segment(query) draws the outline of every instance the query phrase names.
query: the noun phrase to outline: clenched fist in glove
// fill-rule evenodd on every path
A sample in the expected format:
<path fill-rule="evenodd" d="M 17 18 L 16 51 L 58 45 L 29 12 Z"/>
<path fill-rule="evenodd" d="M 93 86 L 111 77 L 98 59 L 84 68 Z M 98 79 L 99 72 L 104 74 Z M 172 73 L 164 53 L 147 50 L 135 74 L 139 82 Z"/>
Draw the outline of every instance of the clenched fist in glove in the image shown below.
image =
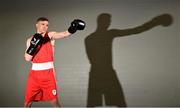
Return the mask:
<path fill-rule="evenodd" d="M 72 23 L 71 21 L 71 25 L 68 29 L 68 32 L 72 34 L 74 33 L 78 30 L 84 30 L 85 26 L 85 22 L 79 19 L 75 19 Z"/>

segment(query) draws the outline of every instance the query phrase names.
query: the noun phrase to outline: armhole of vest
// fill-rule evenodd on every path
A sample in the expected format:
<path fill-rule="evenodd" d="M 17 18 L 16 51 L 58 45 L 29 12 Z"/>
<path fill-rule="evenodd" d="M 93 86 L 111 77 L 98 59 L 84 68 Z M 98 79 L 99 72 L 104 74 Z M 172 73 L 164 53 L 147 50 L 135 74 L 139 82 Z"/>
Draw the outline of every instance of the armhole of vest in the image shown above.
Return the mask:
<path fill-rule="evenodd" d="M 48 34 L 50 32 L 46 32 L 46 34 L 44 34 L 50 38 L 50 42 L 53 48 L 55 45 L 55 41 L 52 37 L 51 39 Z M 51 41 L 54 41 L 54 44 L 51 43 Z"/>
<path fill-rule="evenodd" d="M 54 43 L 53 41 L 53 45 L 51 42 L 52 47 L 56 46 L 55 45 L 55 40 L 53 38 Z M 51 39 L 51 41 L 52 41 L 52 40 Z"/>

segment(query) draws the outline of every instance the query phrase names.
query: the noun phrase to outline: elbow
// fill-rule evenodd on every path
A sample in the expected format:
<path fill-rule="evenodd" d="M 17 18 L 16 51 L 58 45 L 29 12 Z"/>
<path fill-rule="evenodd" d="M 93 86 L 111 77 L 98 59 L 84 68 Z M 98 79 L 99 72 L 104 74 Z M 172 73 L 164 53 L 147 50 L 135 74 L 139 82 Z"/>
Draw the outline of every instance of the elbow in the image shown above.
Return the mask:
<path fill-rule="evenodd" d="M 27 61 L 28 62 L 32 60 L 32 56 L 27 54 L 26 53 L 24 57 L 25 61 Z"/>
<path fill-rule="evenodd" d="M 24 60 L 28 62 L 32 60 L 28 58 L 27 58 L 24 58 L 26 59 Z"/>

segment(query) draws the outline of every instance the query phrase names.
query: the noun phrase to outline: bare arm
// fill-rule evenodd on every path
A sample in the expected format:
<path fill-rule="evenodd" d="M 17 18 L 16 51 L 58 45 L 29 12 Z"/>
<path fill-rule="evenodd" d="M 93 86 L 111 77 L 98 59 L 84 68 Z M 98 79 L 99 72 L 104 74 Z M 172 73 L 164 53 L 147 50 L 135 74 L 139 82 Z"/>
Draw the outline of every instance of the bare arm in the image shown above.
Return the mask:
<path fill-rule="evenodd" d="M 70 27 L 69 26 L 68 30 L 61 32 L 49 32 L 48 34 L 50 38 L 51 39 L 59 39 L 67 37 L 74 33 L 78 30 L 84 30 L 85 26 L 85 22 L 79 19 L 76 19 L 72 21 Z"/>
<path fill-rule="evenodd" d="M 27 49 L 29 48 L 31 39 L 32 37 L 28 39 L 27 38 L 26 44 L 26 48 L 25 52 L 24 57 L 26 61 L 31 61 L 33 56 L 30 55 L 26 53 Z"/>
<path fill-rule="evenodd" d="M 48 34 L 51 39 L 59 39 L 67 37 L 71 35 L 72 34 L 67 31 L 60 32 L 56 32 L 52 31 L 54 32 L 49 32 Z"/>

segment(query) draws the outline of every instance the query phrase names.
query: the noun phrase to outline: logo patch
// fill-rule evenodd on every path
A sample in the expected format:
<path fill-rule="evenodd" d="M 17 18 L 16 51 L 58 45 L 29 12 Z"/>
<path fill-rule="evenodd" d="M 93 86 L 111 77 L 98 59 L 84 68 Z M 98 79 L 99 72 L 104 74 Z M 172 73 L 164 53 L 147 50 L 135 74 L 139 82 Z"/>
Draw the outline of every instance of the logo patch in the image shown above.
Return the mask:
<path fill-rule="evenodd" d="M 54 95 L 56 95 L 56 90 L 54 88 L 52 91 L 53 96 Z"/>

